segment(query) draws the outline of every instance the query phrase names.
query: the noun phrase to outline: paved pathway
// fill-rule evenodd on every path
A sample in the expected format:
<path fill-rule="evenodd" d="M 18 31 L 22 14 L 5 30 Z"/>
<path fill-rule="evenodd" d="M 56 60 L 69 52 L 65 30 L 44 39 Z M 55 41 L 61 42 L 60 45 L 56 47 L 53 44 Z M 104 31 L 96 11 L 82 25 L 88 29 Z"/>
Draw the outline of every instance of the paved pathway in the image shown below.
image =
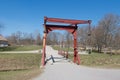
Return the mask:
<path fill-rule="evenodd" d="M 56 62 L 52 64 L 52 60 L 48 61 L 47 66 L 46 64 L 45 69 L 43 73 L 39 76 L 33 79 L 34 80 L 120 80 L 120 70 L 108 69 L 98 69 L 85 67 L 83 66 L 79 66 L 71 62 L 68 62 L 70 61 L 63 58 L 63 57 L 57 54 L 58 52 L 54 50 L 49 46 L 47 46 L 47 58 L 49 58 L 51 54 L 52 55 L 56 58 L 55 60 Z"/>

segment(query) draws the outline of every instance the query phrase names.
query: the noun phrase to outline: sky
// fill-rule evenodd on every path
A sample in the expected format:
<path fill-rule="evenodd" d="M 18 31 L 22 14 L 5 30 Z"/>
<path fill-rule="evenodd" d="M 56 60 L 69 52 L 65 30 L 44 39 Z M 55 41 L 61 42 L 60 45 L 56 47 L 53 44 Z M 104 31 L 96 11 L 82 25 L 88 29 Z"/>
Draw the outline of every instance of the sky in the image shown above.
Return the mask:
<path fill-rule="evenodd" d="M 1 34 L 4 36 L 8 36 L 12 34 L 10 33 L 14 33 L 18 31 L 29 33 L 32 33 L 37 31 L 41 33 L 39 34 L 43 34 L 43 22 L 44 16 L 56 18 L 74 19 L 81 20 L 92 20 L 92 25 L 97 25 L 98 21 L 106 14 L 112 13 L 113 14 L 120 15 L 120 0 L 0 0 L 0 25 L 1 23 L 4 27 L 1 32 Z"/>

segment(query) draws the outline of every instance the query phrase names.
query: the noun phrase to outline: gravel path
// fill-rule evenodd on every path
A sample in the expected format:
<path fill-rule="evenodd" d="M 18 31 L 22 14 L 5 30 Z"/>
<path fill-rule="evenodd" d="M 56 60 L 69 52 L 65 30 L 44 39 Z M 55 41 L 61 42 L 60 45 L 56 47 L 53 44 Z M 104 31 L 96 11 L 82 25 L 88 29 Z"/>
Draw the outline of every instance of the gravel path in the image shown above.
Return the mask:
<path fill-rule="evenodd" d="M 109 69 L 100 69 L 92 68 L 81 66 L 79 66 L 73 63 L 68 60 L 65 59 L 61 56 L 57 54 L 58 52 L 54 50 L 49 46 L 47 46 L 47 58 L 51 58 L 50 57 L 52 54 L 54 58 L 55 56 L 55 61 L 57 62 L 53 63 L 52 60 L 49 60 L 46 66 L 45 65 L 45 69 L 43 73 L 39 76 L 33 79 L 34 80 L 120 80 L 120 68 L 119 70 Z"/>

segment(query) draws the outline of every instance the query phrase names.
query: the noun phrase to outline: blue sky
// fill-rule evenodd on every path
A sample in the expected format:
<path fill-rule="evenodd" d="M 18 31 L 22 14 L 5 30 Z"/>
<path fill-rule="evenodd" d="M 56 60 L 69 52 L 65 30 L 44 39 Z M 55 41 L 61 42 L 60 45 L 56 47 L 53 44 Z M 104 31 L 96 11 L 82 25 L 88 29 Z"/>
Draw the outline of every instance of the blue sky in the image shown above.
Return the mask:
<path fill-rule="evenodd" d="M 95 25 L 97 25 L 97 22 L 106 14 L 111 13 L 115 14 L 120 15 L 120 0 L 0 0 L 0 24 L 3 24 L 5 28 L 2 30 L 2 34 L 5 36 L 7 36 L 14 32 L 19 31 L 30 33 L 32 33 L 36 31 L 37 29 L 42 35 L 43 31 L 43 28 L 42 23 L 43 25 L 43 20 L 44 16 L 60 18 L 73 19 L 88 20 L 88 19 L 92 20 L 92 24 Z"/>

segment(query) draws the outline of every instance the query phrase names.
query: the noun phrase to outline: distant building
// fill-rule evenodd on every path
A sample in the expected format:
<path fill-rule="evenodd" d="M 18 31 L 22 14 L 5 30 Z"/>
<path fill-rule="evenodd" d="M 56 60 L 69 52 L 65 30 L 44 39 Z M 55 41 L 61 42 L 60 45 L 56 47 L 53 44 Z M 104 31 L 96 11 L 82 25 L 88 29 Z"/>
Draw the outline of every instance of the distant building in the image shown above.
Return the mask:
<path fill-rule="evenodd" d="M 1 35 L 0 36 L 0 47 L 4 47 L 8 46 L 8 40 Z"/>

